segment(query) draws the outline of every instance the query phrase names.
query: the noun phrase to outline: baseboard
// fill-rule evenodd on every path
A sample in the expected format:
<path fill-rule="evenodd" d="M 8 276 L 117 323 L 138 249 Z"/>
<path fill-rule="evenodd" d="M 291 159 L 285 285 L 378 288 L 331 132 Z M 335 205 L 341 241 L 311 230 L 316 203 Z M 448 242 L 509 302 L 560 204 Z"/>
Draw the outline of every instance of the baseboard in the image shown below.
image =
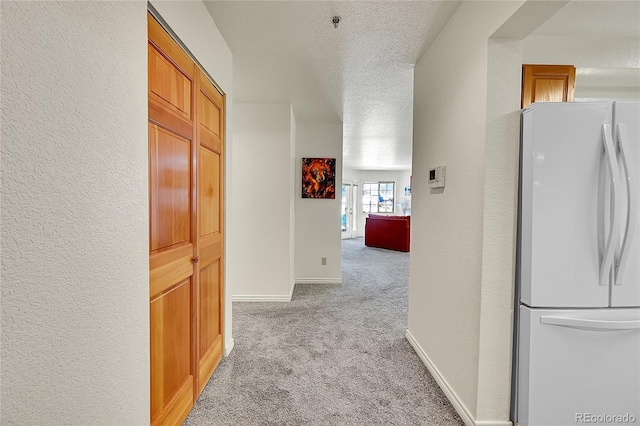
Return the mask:
<path fill-rule="evenodd" d="M 227 348 L 225 348 L 224 355 L 225 357 L 230 355 L 235 345 L 235 340 L 232 338 Z"/>
<path fill-rule="evenodd" d="M 514 426 L 514 423 L 510 421 L 476 421 L 475 424 L 477 426 Z"/>
<path fill-rule="evenodd" d="M 296 284 L 342 284 L 342 279 L 340 278 L 296 278 L 295 281 Z"/>
<path fill-rule="evenodd" d="M 438 384 L 457 412 L 467 426 L 486 425 L 490 424 L 485 422 L 477 423 L 467 408 L 436 367 L 431 361 L 425 352 L 415 339 L 409 330 L 407 330 L 406 335 L 407 339 Z M 510 421 L 508 424 L 511 425 Z"/>
<path fill-rule="evenodd" d="M 291 302 L 291 295 L 232 295 L 232 302 Z"/>

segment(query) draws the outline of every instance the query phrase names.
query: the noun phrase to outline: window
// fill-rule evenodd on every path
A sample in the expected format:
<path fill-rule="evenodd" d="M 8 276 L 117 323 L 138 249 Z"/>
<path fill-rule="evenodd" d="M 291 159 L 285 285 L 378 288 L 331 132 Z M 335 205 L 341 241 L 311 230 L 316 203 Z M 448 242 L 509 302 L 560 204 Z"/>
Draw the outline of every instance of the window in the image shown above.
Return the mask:
<path fill-rule="evenodd" d="M 395 182 L 374 182 L 372 183 L 363 183 L 363 213 L 394 213 L 394 192 Z"/>

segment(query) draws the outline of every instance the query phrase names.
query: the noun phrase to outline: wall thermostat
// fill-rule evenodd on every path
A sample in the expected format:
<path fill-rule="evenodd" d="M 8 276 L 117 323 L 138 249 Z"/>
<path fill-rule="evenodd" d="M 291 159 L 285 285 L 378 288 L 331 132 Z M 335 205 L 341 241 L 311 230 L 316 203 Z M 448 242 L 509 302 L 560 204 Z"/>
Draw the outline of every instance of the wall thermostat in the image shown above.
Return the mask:
<path fill-rule="evenodd" d="M 445 178 L 446 166 L 438 166 L 440 167 L 433 168 L 429 170 L 429 188 L 440 188 L 445 186 Z"/>

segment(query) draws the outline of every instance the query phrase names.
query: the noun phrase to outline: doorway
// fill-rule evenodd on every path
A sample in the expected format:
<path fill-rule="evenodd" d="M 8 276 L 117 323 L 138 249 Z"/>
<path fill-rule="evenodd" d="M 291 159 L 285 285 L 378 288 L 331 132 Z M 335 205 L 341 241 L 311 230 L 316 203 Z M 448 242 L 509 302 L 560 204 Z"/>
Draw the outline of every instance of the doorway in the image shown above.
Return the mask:
<path fill-rule="evenodd" d="M 357 199 L 359 187 L 357 183 L 346 179 L 342 184 L 342 206 L 341 225 L 342 239 L 345 239 L 357 237 L 357 214 L 355 214 L 357 205 Z"/>

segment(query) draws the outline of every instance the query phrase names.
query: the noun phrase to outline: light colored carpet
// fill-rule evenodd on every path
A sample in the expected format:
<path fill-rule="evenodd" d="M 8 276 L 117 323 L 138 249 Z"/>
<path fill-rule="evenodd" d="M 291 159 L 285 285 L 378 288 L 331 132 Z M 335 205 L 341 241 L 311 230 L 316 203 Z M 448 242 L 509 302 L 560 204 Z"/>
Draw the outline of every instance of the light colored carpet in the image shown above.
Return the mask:
<path fill-rule="evenodd" d="M 409 253 L 365 247 L 362 238 L 343 241 L 343 285 L 297 284 L 291 303 L 233 303 L 233 322 L 235 347 L 230 356 L 223 359 L 184 425 L 463 425 L 447 399 L 404 337 L 407 322 Z"/>

